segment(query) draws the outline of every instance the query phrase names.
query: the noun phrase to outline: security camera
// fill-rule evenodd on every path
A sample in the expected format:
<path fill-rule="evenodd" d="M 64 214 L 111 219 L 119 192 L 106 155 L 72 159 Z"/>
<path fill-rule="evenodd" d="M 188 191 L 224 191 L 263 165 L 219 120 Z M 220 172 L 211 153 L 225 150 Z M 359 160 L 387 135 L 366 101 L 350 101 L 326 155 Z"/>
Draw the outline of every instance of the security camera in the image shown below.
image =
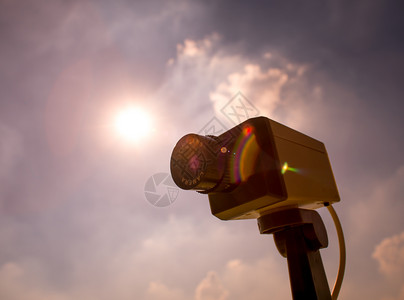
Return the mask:
<path fill-rule="evenodd" d="M 188 134 L 180 139 L 173 150 L 170 165 L 173 180 L 180 188 L 208 194 L 212 214 L 223 220 L 258 218 L 273 211 L 291 208 L 298 208 L 315 209 L 340 200 L 333 174 L 326 150 L 323 143 L 288 127 L 265 117 L 256 117 L 246 121 L 218 136 L 203 136 L 195 134 Z"/>

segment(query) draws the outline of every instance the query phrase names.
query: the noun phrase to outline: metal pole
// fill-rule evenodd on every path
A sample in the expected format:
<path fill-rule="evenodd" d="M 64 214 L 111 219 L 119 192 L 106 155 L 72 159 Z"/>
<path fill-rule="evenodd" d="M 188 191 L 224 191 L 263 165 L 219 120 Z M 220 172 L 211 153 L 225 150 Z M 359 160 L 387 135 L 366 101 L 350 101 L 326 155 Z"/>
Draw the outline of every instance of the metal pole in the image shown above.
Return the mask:
<path fill-rule="evenodd" d="M 273 233 L 276 245 L 281 255 L 287 258 L 292 295 L 294 300 L 331 300 L 331 295 L 319 249 L 324 248 L 328 246 L 328 240 L 325 227 L 318 213 L 312 210 L 296 209 L 290 209 L 262 216 L 258 220 L 260 232 L 266 234 Z"/>

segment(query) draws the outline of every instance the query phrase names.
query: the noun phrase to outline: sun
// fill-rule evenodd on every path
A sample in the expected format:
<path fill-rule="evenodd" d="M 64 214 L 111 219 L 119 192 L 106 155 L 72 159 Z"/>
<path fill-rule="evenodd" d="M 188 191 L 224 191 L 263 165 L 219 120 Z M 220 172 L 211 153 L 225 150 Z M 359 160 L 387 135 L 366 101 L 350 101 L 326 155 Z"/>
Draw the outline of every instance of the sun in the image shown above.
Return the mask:
<path fill-rule="evenodd" d="M 131 106 L 123 109 L 119 111 L 116 115 L 114 124 L 116 131 L 120 137 L 129 142 L 135 143 L 140 141 L 147 137 L 151 133 L 152 129 L 152 123 L 150 115 L 143 109 L 138 107 Z"/>

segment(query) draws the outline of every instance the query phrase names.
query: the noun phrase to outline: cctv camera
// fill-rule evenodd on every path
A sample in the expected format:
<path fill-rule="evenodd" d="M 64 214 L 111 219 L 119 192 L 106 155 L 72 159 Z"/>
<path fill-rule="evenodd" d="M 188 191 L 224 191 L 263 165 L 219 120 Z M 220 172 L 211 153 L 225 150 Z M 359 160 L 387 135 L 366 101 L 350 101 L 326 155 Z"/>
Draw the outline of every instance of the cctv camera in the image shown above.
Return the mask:
<path fill-rule="evenodd" d="M 246 121 L 218 136 L 203 136 L 195 134 L 189 134 L 180 139 L 173 150 L 170 165 L 173 180 L 180 188 L 208 194 L 212 214 L 223 220 L 257 218 L 274 210 L 298 207 L 312 209 L 318 208 L 327 203 L 339 202 L 339 196 L 326 150 L 323 143 L 292 129 L 265 117 L 256 117 Z"/>

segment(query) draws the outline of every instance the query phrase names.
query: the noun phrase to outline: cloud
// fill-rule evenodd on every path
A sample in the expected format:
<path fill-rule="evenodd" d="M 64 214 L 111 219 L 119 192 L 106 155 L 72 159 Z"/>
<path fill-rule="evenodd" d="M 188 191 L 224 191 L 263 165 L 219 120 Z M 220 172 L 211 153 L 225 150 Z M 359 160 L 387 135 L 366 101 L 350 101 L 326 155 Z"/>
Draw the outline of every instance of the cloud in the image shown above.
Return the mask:
<path fill-rule="evenodd" d="M 382 300 L 403 300 L 404 298 L 404 231 L 399 234 L 384 238 L 374 249 L 372 256 L 378 263 L 379 267 L 379 271 L 386 277 L 387 282 L 390 282 L 391 288 L 388 294 L 393 294 L 395 289 L 398 291 L 396 297 L 386 297 Z"/>
<path fill-rule="evenodd" d="M 402 212 L 404 208 L 404 203 L 401 201 L 404 190 L 402 183 L 404 180 L 404 165 L 397 167 L 388 177 L 382 178 L 376 175 L 373 177 L 371 182 L 367 183 L 371 188 L 365 190 L 358 187 L 357 194 L 350 194 L 349 197 L 355 197 L 359 199 L 351 205 L 349 213 L 352 242 L 366 239 L 370 239 L 375 242 L 384 237 L 398 231 L 404 227 L 404 221 L 402 217 Z"/>
<path fill-rule="evenodd" d="M 213 102 L 217 112 L 239 91 L 246 95 L 256 103 L 261 104 L 266 113 L 271 113 L 280 100 L 280 93 L 283 86 L 289 81 L 296 81 L 296 77 L 304 75 L 305 67 L 294 65 L 281 56 L 265 53 L 264 59 L 260 59 L 255 63 L 241 55 L 237 54 L 237 48 L 233 49 L 225 48 L 221 43 L 221 37 L 217 34 L 212 34 L 201 40 L 194 40 L 188 39 L 177 46 L 177 58 L 169 61 L 170 70 L 167 79 L 166 87 L 185 89 L 189 88 L 193 91 L 202 91 L 200 95 L 209 95 L 209 99 Z M 264 60 L 271 60 L 269 67 L 262 67 L 260 63 L 269 64 Z"/>
<path fill-rule="evenodd" d="M 170 288 L 163 284 L 158 282 L 150 282 L 146 293 L 146 299 L 163 300 L 173 300 L 171 299 L 184 300 L 189 298 L 186 298 L 183 291 L 179 289 L 174 289 Z"/>
<path fill-rule="evenodd" d="M 181 288 L 171 288 L 165 284 L 154 281 L 150 282 L 146 294 L 145 299 L 173 299 L 174 295 L 178 299 L 211 300 L 227 300 L 229 299 L 240 300 L 252 298 L 257 299 L 265 299 L 269 297 L 276 299 L 290 299 L 290 290 L 287 272 L 287 267 L 286 260 L 280 256 L 273 257 L 267 255 L 248 262 L 238 259 L 228 260 L 226 264 L 222 267 L 216 266 L 215 270 L 208 271 L 204 277 L 199 281 L 194 290 L 194 296 L 192 297 L 188 288 L 182 285 Z"/>
<path fill-rule="evenodd" d="M 206 276 L 199 284 L 196 289 L 195 294 L 195 300 L 224 300 L 228 299 L 229 292 L 224 288 L 220 280 L 217 275 L 214 271 L 210 271 Z"/>
<path fill-rule="evenodd" d="M 404 300 L 404 285 L 399 292 L 397 296 L 391 296 L 383 297 L 382 300 Z"/>
<path fill-rule="evenodd" d="M 247 57 L 240 51 L 236 45 L 224 45 L 221 35 L 214 33 L 199 40 L 188 39 L 177 45 L 177 56 L 168 60 L 167 71 L 164 83 L 155 96 L 163 105 L 167 105 L 167 110 L 174 116 L 181 115 L 181 120 L 188 124 L 189 129 L 195 128 L 200 129 L 215 115 L 226 124 L 227 117 L 223 115 L 222 108 L 240 91 L 254 106 L 259 113 L 284 124 L 330 143 L 334 146 L 342 148 L 348 145 L 353 137 L 352 127 L 363 112 L 360 106 L 360 102 L 356 94 L 334 80 L 325 73 L 312 64 L 304 64 L 293 61 L 277 52 L 265 52 L 259 57 Z M 178 128 L 182 127 L 176 118 L 170 118 L 173 125 Z"/>
<path fill-rule="evenodd" d="M 222 79 L 232 72 L 242 67 L 244 63 L 241 58 L 236 55 L 232 55 L 227 53 L 221 49 L 220 44 L 221 37 L 216 34 L 212 34 L 200 40 L 186 39 L 184 42 L 177 45 L 177 53 L 175 58 L 170 59 L 165 80 L 156 96 L 163 104 L 170 105 L 170 110 L 174 116 L 181 115 L 184 122 L 190 121 L 191 122 L 199 121 L 200 127 L 211 118 L 214 112 L 211 104 L 209 100 L 209 94 L 220 83 Z"/>
<path fill-rule="evenodd" d="M 202 300 L 215 299 L 247 299 L 250 295 L 256 299 L 265 299 L 269 294 L 278 299 L 289 299 L 290 295 L 286 261 L 277 251 L 274 245 L 268 246 L 267 237 L 259 235 L 255 222 L 224 222 L 216 221 L 210 215 L 203 219 L 195 213 L 192 218 L 186 217 L 179 218 L 173 216 L 157 230 L 141 241 L 140 248 L 134 248 L 130 251 L 124 251 L 117 261 L 121 262 L 115 269 L 132 278 L 140 288 L 139 293 L 143 288 L 141 282 L 148 282 L 148 287 L 145 291 L 145 299 L 155 299 L 151 296 L 159 294 L 166 290 L 168 294 L 175 294 L 188 299 Z M 139 275 L 133 270 L 134 266 L 143 272 Z"/>
<path fill-rule="evenodd" d="M 57 300 L 67 300 L 72 298 L 56 291 L 42 282 L 41 283 L 41 278 L 38 278 L 38 274 L 31 273 L 32 270 L 27 270 L 19 264 L 14 262 L 7 262 L 0 266 L 0 298 L 10 300 L 38 300 L 42 299 Z"/>
<path fill-rule="evenodd" d="M 316 107 L 316 116 L 322 116 L 322 112 L 327 110 L 324 103 L 324 88 L 320 83 L 315 85 L 309 82 L 306 72 L 309 66 L 295 63 L 279 54 L 266 52 L 259 58 L 251 59 L 240 54 L 236 46 L 232 47 L 225 47 L 222 43 L 222 37 L 214 33 L 200 40 L 187 39 L 182 43 L 177 45 L 177 56 L 168 61 L 166 80 L 155 97 L 162 102 L 182 104 L 174 107 L 178 112 L 172 111 L 176 115 L 181 114 L 183 119 L 203 125 L 215 114 L 224 120 L 221 110 L 239 91 L 256 107 L 260 114 L 283 121 L 289 121 L 290 125 L 301 125 L 308 122 L 306 116 L 311 108 Z"/>
<path fill-rule="evenodd" d="M 404 205 L 401 200 L 404 192 L 402 183 L 404 179 L 404 166 L 397 166 L 388 177 L 381 177 L 381 173 L 372 174 L 371 179 L 362 179 L 356 184 L 349 186 L 345 185 L 341 193 L 343 205 L 337 207 L 343 225 L 347 248 L 347 265 L 346 278 L 341 291 L 342 296 L 349 298 L 366 297 L 375 297 L 382 298 L 394 294 L 398 294 L 398 290 L 402 286 L 403 270 L 402 246 L 403 240 L 403 235 L 394 233 L 402 232 L 404 225 L 402 214 Z M 380 273 L 385 276 L 382 279 Z"/>
<path fill-rule="evenodd" d="M 46 109 L 46 129 L 49 146 L 51 153 L 58 157 L 65 157 L 73 152 L 79 143 L 85 122 L 89 115 L 85 110 L 84 101 L 90 102 L 93 85 L 92 81 L 93 77 L 91 65 L 88 61 L 81 61 L 69 67 L 61 74 L 54 85 L 49 97 Z"/>
<path fill-rule="evenodd" d="M 265 61 L 263 62 L 264 68 L 259 64 L 249 63 L 242 59 L 239 64 L 244 64 L 242 68 L 228 75 L 226 79 L 216 86 L 215 90 L 210 93 L 210 97 L 213 102 L 217 112 L 239 91 L 246 95 L 254 104 L 260 112 L 260 114 L 271 117 L 276 116 L 275 110 L 281 106 L 283 100 L 281 95 L 286 86 L 296 81 L 304 74 L 305 66 L 297 66 L 286 62 L 284 58 L 273 55 L 269 56 L 267 52 L 263 57 L 270 57 L 273 63 L 270 62 L 268 67 L 264 66 L 269 64 Z"/>
<path fill-rule="evenodd" d="M 278 253 L 277 257 L 275 252 L 273 256 L 263 256 L 251 262 L 247 262 L 240 259 L 230 260 L 226 265 L 226 267 L 222 275 L 222 280 L 224 285 L 229 291 L 229 299 L 265 299 L 269 297 L 275 299 L 290 299 L 290 290 L 288 277 L 286 260 Z"/>
<path fill-rule="evenodd" d="M 404 278 L 404 230 L 402 233 L 386 238 L 379 243 L 375 248 L 372 256 L 379 264 L 379 268 L 380 272 L 387 276 L 402 278 Z"/>

